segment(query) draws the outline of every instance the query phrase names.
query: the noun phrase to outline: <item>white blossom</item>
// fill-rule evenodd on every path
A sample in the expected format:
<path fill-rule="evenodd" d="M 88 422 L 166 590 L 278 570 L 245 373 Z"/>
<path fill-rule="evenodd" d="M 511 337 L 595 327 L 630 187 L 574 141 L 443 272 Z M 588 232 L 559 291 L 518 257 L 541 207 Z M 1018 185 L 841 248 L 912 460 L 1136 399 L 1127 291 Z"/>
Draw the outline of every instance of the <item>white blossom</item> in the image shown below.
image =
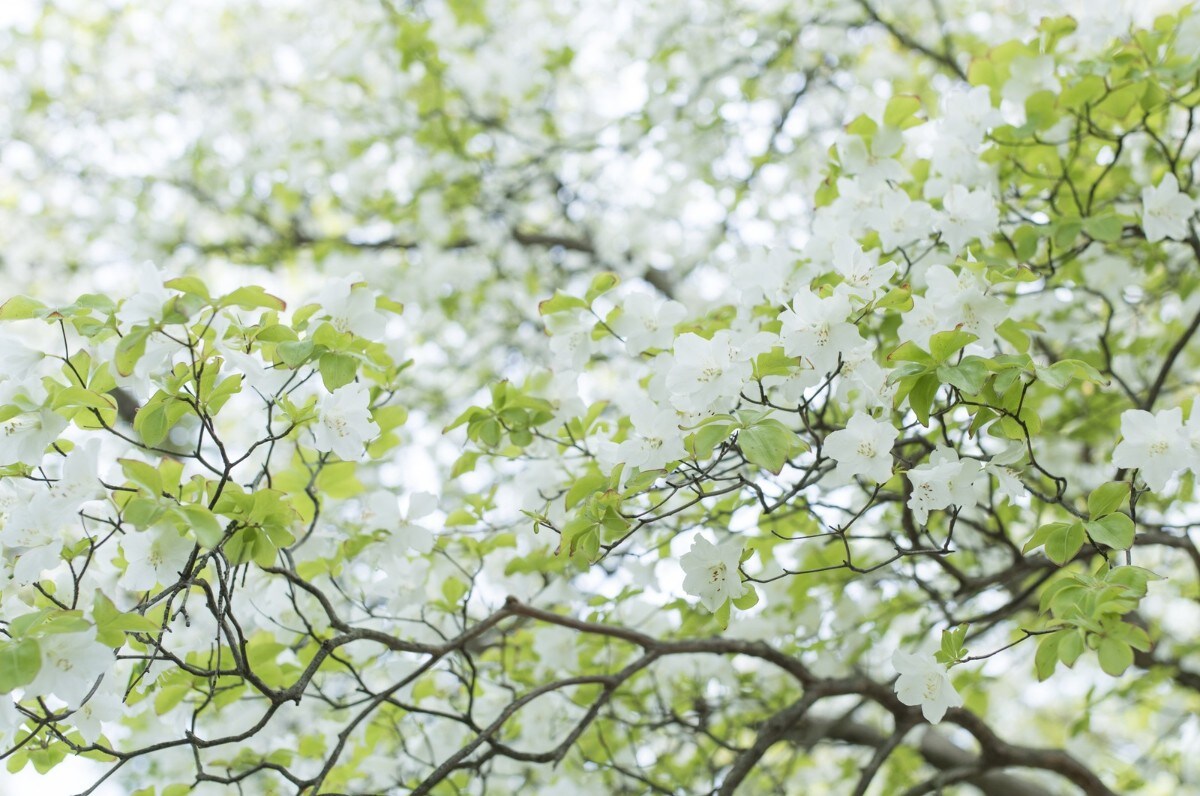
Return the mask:
<path fill-rule="evenodd" d="M 0 422 L 0 465 L 21 463 L 35 467 L 41 462 L 46 448 L 55 441 L 67 426 L 67 420 L 52 410 L 43 408 L 22 412 Z"/>
<path fill-rule="evenodd" d="M 910 706 L 920 706 L 925 719 L 933 724 L 939 723 L 949 708 L 962 707 L 963 701 L 950 680 L 945 666 L 936 662 L 932 656 L 921 656 L 896 650 L 892 657 L 892 664 L 899 675 L 894 687 L 899 701 Z"/>
<path fill-rule="evenodd" d="M 132 591 L 145 591 L 153 589 L 157 585 L 167 585 L 177 581 L 195 546 L 193 541 L 182 535 L 172 526 L 157 525 L 143 531 L 130 531 L 121 537 L 120 546 L 127 563 L 122 585 Z"/>
<path fill-rule="evenodd" d="M 1177 177 L 1172 173 L 1166 175 L 1156 187 L 1146 186 L 1142 192 L 1142 227 L 1147 241 L 1156 242 L 1165 238 L 1180 240 L 1187 238 L 1190 232 L 1190 221 L 1196 210 L 1196 201 L 1186 193 L 1180 192 Z"/>
<path fill-rule="evenodd" d="M 662 469 L 666 464 L 685 458 L 686 454 L 683 444 L 683 433 L 679 428 L 678 414 L 672 409 L 661 407 L 648 401 L 636 405 L 629 414 L 635 434 L 619 444 L 616 454 L 617 460 L 623 462 L 630 468 L 638 468 L 642 470 Z"/>
<path fill-rule="evenodd" d="M 739 573 L 739 565 L 743 547 L 741 543 L 729 542 L 719 545 L 714 544 L 702 536 L 697 535 L 689 552 L 682 557 L 681 565 L 685 573 L 683 587 L 687 593 L 698 596 L 702 604 L 711 612 L 715 612 L 729 599 L 736 600 L 747 591 Z"/>
<path fill-rule="evenodd" d="M 622 303 L 622 311 L 611 323 L 612 329 L 624 339 L 627 352 L 633 356 L 650 349 L 669 349 L 674 338 L 674 326 L 686 318 L 686 308 L 681 303 L 671 300 L 659 300 L 649 294 L 640 292 L 629 295 Z"/>
<path fill-rule="evenodd" d="M 786 355 L 801 357 L 809 361 L 817 373 L 824 375 L 835 369 L 842 354 L 860 345 L 864 342 L 856 326 L 849 322 L 851 311 L 849 299 L 843 292 L 823 298 L 804 288 L 793 297 L 792 308 L 781 313 L 779 317 L 782 327 L 780 334 Z"/>
<path fill-rule="evenodd" d="M 951 252 L 957 254 L 972 240 L 978 238 L 986 241 L 995 231 L 999 222 L 999 215 L 993 195 L 986 189 L 969 190 L 964 185 L 953 185 L 943 198 L 943 213 L 938 216 L 936 225 Z"/>
<path fill-rule="evenodd" d="M 888 420 L 874 420 L 870 415 L 859 412 L 851 417 L 845 428 L 830 433 L 825 440 L 823 452 L 838 463 L 834 476 L 843 480 L 849 480 L 858 475 L 882 484 L 891 477 L 893 462 L 891 450 L 900 431 Z"/>
<path fill-rule="evenodd" d="M 1138 469 L 1143 480 L 1154 492 L 1163 490 L 1171 476 L 1188 465 L 1192 460 L 1192 450 L 1189 436 L 1184 433 L 1181 408 L 1177 407 L 1152 413 L 1142 410 L 1127 410 L 1121 414 L 1121 433 L 1123 440 L 1114 448 L 1112 460 L 1117 467 Z"/>
<path fill-rule="evenodd" d="M 672 404 L 681 411 L 699 413 L 708 412 L 714 405 L 735 399 L 752 375 L 752 365 L 739 346 L 735 346 L 731 333 L 727 330 L 720 330 L 709 341 L 693 333 L 683 334 L 675 340 L 673 361 L 666 377 L 666 386 L 671 395 Z"/>
<path fill-rule="evenodd" d="M 317 405 L 317 422 L 314 426 L 314 446 L 318 451 L 332 452 L 344 460 L 355 461 L 362 457 L 366 443 L 379 434 L 380 428 L 371 418 L 369 405 L 370 399 L 369 390 L 365 385 L 356 382 L 347 384 L 320 398 Z"/>
<path fill-rule="evenodd" d="M 43 696 L 52 695 L 76 708 L 93 687 L 100 676 L 109 670 L 114 660 L 113 651 L 94 639 L 91 629 L 83 632 L 45 634 L 39 640 L 41 663 L 37 676 L 25 689 L 27 693 Z"/>
<path fill-rule="evenodd" d="M 386 317 L 376 309 L 376 294 L 352 276 L 330 281 L 316 298 L 316 302 L 320 304 L 331 325 L 339 332 L 350 332 L 361 337 L 374 340 L 382 337 L 386 323 Z"/>

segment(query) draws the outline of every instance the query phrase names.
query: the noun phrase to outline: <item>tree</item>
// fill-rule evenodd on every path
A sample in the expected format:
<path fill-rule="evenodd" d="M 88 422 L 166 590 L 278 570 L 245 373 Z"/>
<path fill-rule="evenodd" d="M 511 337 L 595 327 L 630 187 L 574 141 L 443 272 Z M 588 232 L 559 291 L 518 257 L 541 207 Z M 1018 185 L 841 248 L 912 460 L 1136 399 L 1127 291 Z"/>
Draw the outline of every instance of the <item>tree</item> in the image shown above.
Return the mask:
<path fill-rule="evenodd" d="M 1093 12 L 1030 23 L 968 4 L 693 4 L 395 3 L 388 1 L 174 11 L 67 4 L 12 11 L 3 34 L 8 107 L 17 109 L 0 162 L 5 259 L 10 281 L 0 382 L 0 628 L 0 737 L 9 769 L 49 770 L 71 756 L 99 761 L 100 779 L 144 796 L 195 793 L 1181 793 L 1200 784 L 1195 473 L 1199 469 L 1200 259 L 1194 166 L 1200 15 L 1185 7 L 1151 20 Z"/>

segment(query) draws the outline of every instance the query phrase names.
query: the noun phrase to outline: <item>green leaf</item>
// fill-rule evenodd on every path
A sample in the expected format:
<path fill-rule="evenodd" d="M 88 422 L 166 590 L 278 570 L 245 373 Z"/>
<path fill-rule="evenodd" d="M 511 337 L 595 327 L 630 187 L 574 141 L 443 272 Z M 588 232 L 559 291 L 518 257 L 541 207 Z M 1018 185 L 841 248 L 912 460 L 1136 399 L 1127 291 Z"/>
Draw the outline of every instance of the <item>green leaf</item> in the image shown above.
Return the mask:
<path fill-rule="evenodd" d="M 36 677 L 41 667 L 41 656 L 38 640 L 33 638 L 25 638 L 14 641 L 0 643 L 0 693 L 8 693 L 15 689 L 31 683 Z"/>
<path fill-rule="evenodd" d="M 1094 520 L 1117 511 L 1127 499 L 1130 493 L 1129 483 L 1121 481 L 1114 481 L 1105 483 L 1091 492 L 1087 501 L 1089 516 Z"/>
<path fill-rule="evenodd" d="M 917 380 L 908 396 L 909 403 L 921 424 L 925 427 L 929 427 L 929 419 L 933 403 L 941 384 L 936 374 L 928 374 Z"/>
<path fill-rule="evenodd" d="M 322 380 L 327 390 L 331 392 L 354 381 L 357 372 L 359 363 L 353 356 L 329 352 L 321 355 L 319 362 L 319 368 Z"/>
<path fill-rule="evenodd" d="M 459 508 L 450 512 L 443 523 L 445 527 L 449 527 L 470 526 L 478 524 L 478 519 L 470 510 L 463 508 Z"/>
<path fill-rule="evenodd" d="M 1061 522 L 1052 522 L 1039 527 L 1022 549 L 1022 553 L 1026 553 L 1041 546 L 1054 534 L 1067 527 L 1071 523 Z"/>
<path fill-rule="evenodd" d="M 759 596 L 753 584 L 747 583 L 745 585 L 746 589 L 745 593 L 740 597 L 733 601 L 734 606 L 740 610 L 747 610 L 753 607 L 759 602 Z"/>
<path fill-rule="evenodd" d="M 1040 636 L 1035 655 L 1035 669 L 1039 681 L 1045 681 L 1053 674 L 1058 662 L 1059 647 L 1062 636 L 1060 632 Z"/>
<path fill-rule="evenodd" d="M 11 320 L 20 320 L 41 317 L 47 308 L 45 304 L 35 299 L 24 296 L 14 296 L 0 305 L 0 321 Z"/>
<path fill-rule="evenodd" d="M 113 410 L 117 408 L 116 403 L 110 396 L 79 387 L 65 387 L 55 393 L 51 405 L 52 409 L 70 408 L 77 407 L 91 408 L 103 411 Z"/>
<path fill-rule="evenodd" d="M 106 646 L 116 648 L 124 645 L 126 633 L 155 633 L 160 630 L 160 626 L 144 616 L 136 613 L 121 613 L 112 602 L 97 588 L 94 599 L 92 613 L 96 628 L 96 639 Z"/>
<path fill-rule="evenodd" d="M 1083 523 L 1076 521 L 1068 525 L 1064 523 L 1055 523 L 1059 526 L 1066 525 L 1066 528 L 1058 527 L 1051 533 L 1044 546 L 1044 551 L 1049 559 L 1060 566 L 1064 565 L 1078 553 L 1086 540 Z"/>
<path fill-rule="evenodd" d="M 586 309 L 589 305 L 587 302 L 580 298 L 566 294 L 561 291 L 556 291 L 552 297 L 539 303 L 538 308 L 539 314 L 544 316 L 573 309 Z"/>
<path fill-rule="evenodd" d="M 1098 241 L 1105 242 L 1114 242 L 1121 239 L 1124 226 L 1122 219 L 1115 214 L 1110 213 L 1088 218 L 1083 221 L 1083 229 L 1089 236 Z"/>
<path fill-rule="evenodd" d="M 1133 662 L 1134 656 L 1131 646 L 1114 638 L 1106 637 L 1101 639 L 1097 649 L 1098 658 L 1103 671 L 1112 676 L 1121 676 Z"/>
<path fill-rule="evenodd" d="M 968 344 L 979 339 L 976 335 L 959 330 L 935 333 L 930 339 L 929 347 L 930 353 L 934 360 L 939 363 L 944 362 Z"/>
<path fill-rule="evenodd" d="M 715 448 L 729 437 L 737 427 L 733 424 L 726 422 L 703 425 L 684 440 L 686 450 L 695 460 L 700 461 L 706 460 L 712 456 Z"/>
<path fill-rule="evenodd" d="M 165 281 L 163 286 L 187 294 L 196 295 L 207 301 L 211 298 L 208 288 L 202 280 L 194 276 L 182 276 Z"/>
<path fill-rule="evenodd" d="M 620 278 L 615 273 L 609 272 L 603 272 L 598 274 L 593 278 L 589 287 L 585 295 L 585 301 L 589 305 L 598 297 L 614 288 L 620 283 Z"/>
<path fill-rule="evenodd" d="M 286 309 L 286 302 L 276 296 L 269 294 L 260 286 L 244 286 L 233 291 L 218 300 L 217 306 L 222 307 L 234 306 L 248 310 L 259 308 L 264 308 L 279 311 Z"/>
<path fill-rule="evenodd" d="M 1083 228 L 1082 220 L 1074 217 L 1069 217 L 1056 220 L 1052 224 L 1053 231 L 1052 240 L 1055 247 L 1059 249 L 1068 249 L 1074 244 Z"/>
<path fill-rule="evenodd" d="M 159 497 L 163 492 L 163 485 L 161 475 L 158 469 L 147 463 L 135 459 L 117 459 L 124 474 L 128 479 L 146 491 L 155 498 Z"/>
<path fill-rule="evenodd" d="M 983 358 L 971 356 L 965 358 L 956 366 L 942 365 L 937 368 L 937 375 L 940 380 L 955 387 L 965 394 L 974 395 L 980 392 L 990 373 Z"/>
<path fill-rule="evenodd" d="M 194 504 L 186 504 L 179 507 L 179 511 L 186 524 L 187 528 L 202 547 L 210 550 L 216 547 L 224 537 L 224 529 L 219 519 L 206 507 Z"/>
<path fill-rule="evenodd" d="M 279 357 L 288 368 L 295 369 L 309 360 L 314 351 L 315 347 L 311 341 L 287 341 L 277 344 L 276 351 Z"/>
<path fill-rule="evenodd" d="M 1083 652 L 1085 648 L 1083 635 L 1083 631 L 1070 631 L 1064 633 L 1058 648 L 1058 656 L 1060 661 L 1069 667 L 1073 666 L 1076 661 Z"/>
<path fill-rule="evenodd" d="M 921 102 L 918 97 L 910 95 L 895 95 L 887 103 L 882 120 L 886 126 L 901 129 L 918 124 L 919 120 L 911 118 L 921 109 Z"/>
<path fill-rule="evenodd" d="M 717 610 L 715 613 L 716 620 L 721 630 L 726 630 L 729 626 L 732 605 L 730 600 L 726 599 Z"/>
<path fill-rule="evenodd" d="M 151 327 L 141 326 L 133 329 L 121 339 L 116 348 L 114 360 L 118 372 L 123 376 L 128 376 L 132 374 L 137 363 L 144 353 L 147 339 L 152 331 Z"/>
<path fill-rule="evenodd" d="M 1096 520 L 1086 522 L 1086 530 L 1091 539 L 1098 544 L 1103 544 L 1115 549 L 1125 550 L 1130 548 L 1133 544 L 1135 535 L 1135 527 L 1133 521 L 1126 515 L 1122 513 L 1113 513 Z"/>
<path fill-rule="evenodd" d="M 933 360 L 930 355 L 918 346 L 913 341 L 907 341 L 890 353 L 887 357 L 888 361 L 905 361 L 926 364 L 933 364 Z"/>
<path fill-rule="evenodd" d="M 165 404 L 161 401 L 155 401 L 145 405 L 138 410 L 134 419 L 134 428 L 141 436 L 143 441 L 147 446 L 156 447 L 166 438 L 170 427 Z"/>
<path fill-rule="evenodd" d="M 1103 78 L 1097 75 L 1086 75 L 1073 84 L 1069 86 L 1062 92 L 1060 100 L 1063 106 L 1070 109 L 1079 108 L 1086 104 L 1091 103 L 1103 96 L 1107 90 Z"/>
<path fill-rule="evenodd" d="M 804 445 L 796 434 L 778 421 L 769 420 L 738 431 L 737 444 L 747 461 L 778 475 L 789 458 L 804 449 Z"/>

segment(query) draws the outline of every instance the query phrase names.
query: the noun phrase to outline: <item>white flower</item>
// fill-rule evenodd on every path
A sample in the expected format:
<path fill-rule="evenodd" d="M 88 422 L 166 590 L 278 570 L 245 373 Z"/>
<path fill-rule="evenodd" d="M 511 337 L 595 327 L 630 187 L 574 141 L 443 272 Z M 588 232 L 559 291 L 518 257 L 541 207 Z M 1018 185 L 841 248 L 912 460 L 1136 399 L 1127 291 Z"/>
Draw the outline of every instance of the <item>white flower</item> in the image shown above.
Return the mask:
<path fill-rule="evenodd" d="M 986 471 L 995 477 L 999 493 L 1014 502 L 1024 498 L 1028 493 L 1027 489 L 1016 471 L 1009 467 L 990 462 L 985 465 Z"/>
<path fill-rule="evenodd" d="M 995 339 L 995 329 L 1007 315 L 1007 307 L 1001 299 L 987 294 L 985 283 L 965 268 L 956 273 L 944 265 L 934 264 L 925 271 L 926 296 L 914 296 L 914 308 L 905 314 L 898 332 L 901 340 L 909 340 L 923 348 L 928 348 L 929 339 L 935 332 L 959 329 L 977 335 L 979 345 L 987 345 Z"/>
<path fill-rule="evenodd" d="M 1181 240 L 1188 237 L 1190 230 L 1190 220 L 1196 209 L 1196 202 L 1188 195 L 1179 191 L 1178 181 L 1174 174 L 1168 174 L 1162 179 L 1157 187 L 1144 187 L 1142 194 L 1143 213 L 1142 226 L 1147 241 L 1154 242 L 1167 238 Z"/>
<path fill-rule="evenodd" d="M 351 382 L 320 398 L 317 405 L 318 422 L 314 426 L 314 447 L 319 451 L 332 452 L 344 460 L 355 461 L 361 457 L 366 443 L 380 433 L 379 426 L 371 419 L 369 407 L 369 391 L 365 385 Z"/>
<path fill-rule="evenodd" d="M 118 722 L 121 717 L 124 688 L 120 680 L 111 674 L 104 677 L 92 696 L 70 716 L 70 722 L 80 734 L 86 743 L 95 743 L 102 733 L 101 722 Z"/>
<path fill-rule="evenodd" d="M 1171 476 L 1188 465 L 1191 458 L 1190 438 L 1184 432 L 1182 421 L 1182 410 L 1178 407 L 1153 413 L 1141 410 L 1126 410 L 1121 417 L 1121 434 L 1123 438 L 1113 452 L 1113 463 L 1119 467 L 1138 469 L 1145 483 L 1155 492 L 1163 490 Z"/>
<path fill-rule="evenodd" d="M 891 449 L 900 432 L 887 420 L 876 421 L 870 415 L 860 412 L 852 416 L 845 428 L 833 432 L 826 437 L 822 452 L 839 463 L 834 476 L 848 481 L 858 474 L 880 484 L 891 478 L 893 461 Z"/>
<path fill-rule="evenodd" d="M 550 346 L 556 370 L 578 372 L 582 370 L 590 360 L 594 346 L 591 335 L 595 319 L 589 312 L 576 310 L 548 314 L 543 320 L 546 332 L 551 337 Z"/>
<path fill-rule="evenodd" d="M 144 531 L 126 533 L 121 539 L 120 546 L 127 563 L 126 570 L 121 582 L 124 587 L 132 591 L 146 591 L 154 589 L 157 584 L 167 585 L 179 580 L 179 574 L 186 564 L 195 545 L 171 526 L 159 525 Z"/>
<path fill-rule="evenodd" d="M 674 336 L 674 327 L 686 317 L 686 308 L 678 302 L 670 300 L 662 301 L 647 293 L 634 293 L 627 297 L 622 305 L 623 312 L 611 323 L 612 329 L 625 340 L 627 353 L 635 356 L 649 349 L 670 349 Z"/>
<path fill-rule="evenodd" d="M 866 300 L 871 300 L 879 289 L 886 285 L 896 271 L 896 265 L 892 262 L 878 264 L 878 252 L 874 251 L 867 253 L 850 238 L 844 238 L 835 243 L 833 265 L 844 281 L 836 287 L 837 291 Z"/>
<path fill-rule="evenodd" d="M 636 467 L 643 471 L 663 468 L 668 463 L 682 459 L 687 455 L 683 445 L 678 416 L 673 409 L 661 407 L 646 400 L 636 405 L 629 415 L 636 435 L 625 440 L 617 447 L 616 461 L 623 462 L 630 468 Z"/>
<path fill-rule="evenodd" d="M 41 463 L 46 447 L 56 440 L 68 423 L 65 418 L 46 408 L 41 408 L 36 410 L 21 413 L 0 422 L 0 465 L 8 465 L 18 463 L 35 466 Z"/>
<path fill-rule="evenodd" d="M 1032 56 L 1015 58 L 1010 64 L 1010 77 L 1001 91 L 1004 99 L 1017 106 L 1023 106 L 1027 98 L 1038 91 L 1045 90 L 1057 93 L 1060 89 L 1060 85 L 1055 75 L 1056 65 L 1053 57 L 1048 55 Z"/>
<path fill-rule="evenodd" d="M 911 469 L 907 474 L 913 488 L 907 505 L 913 512 L 914 518 L 919 525 L 927 524 L 929 511 L 943 509 L 953 505 L 962 506 L 975 504 L 974 486 L 981 473 L 981 464 L 975 459 L 959 459 L 954 449 L 939 447 L 931 457 L 929 463 Z"/>
<path fill-rule="evenodd" d="M 753 373 L 751 363 L 734 343 L 729 330 L 720 330 L 709 341 L 690 332 L 675 340 L 673 363 L 666 375 L 666 386 L 671 396 L 672 404 L 681 411 L 701 413 L 709 411 L 715 403 L 730 402 L 738 396 Z"/>
<path fill-rule="evenodd" d="M 362 284 L 354 281 L 351 276 L 329 282 L 316 299 L 326 314 L 332 326 L 341 333 L 349 332 L 371 340 L 376 340 L 382 337 L 386 323 L 385 316 L 376 309 L 376 293 Z"/>
<path fill-rule="evenodd" d="M 944 213 L 938 216 L 937 227 L 952 253 L 958 254 L 967 243 L 976 238 L 986 239 L 995 231 L 999 223 L 999 216 L 995 200 L 991 193 L 985 189 L 970 191 L 962 185 L 953 185 L 943 198 Z"/>
<path fill-rule="evenodd" d="M 119 328 L 124 332 L 135 326 L 144 325 L 162 318 L 163 307 L 172 295 L 163 285 L 162 273 L 153 264 L 147 263 L 139 267 L 137 275 L 133 277 L 133 282 L 140 290 L 122 301 L 115 315 Z"/>
<path fill-rule="evenodd" d="M 897 153 L 903 144 L 903 137 L 897 129 L 880 128 L 872 138 L 869 146 L 861 136 L 850 135 L 837 144 L 838 154 L 844 173 L 855 176 L 862 185 L 868 188 L 875 188 L 891 182 L 901 182 L 908 178 L 905 168 L 891 156 Z"/>
<path fill-rule="evenodd" d="M 792 302 L 793 308 L 783 311 L 779 317 L 782 327 L 780 334 L 786 355 L 803 357 L 811 363 L 818 374 L 827 374 L 836 368 L 840 357 L 850 350 L 862 345 L 864 341 L 855 325 L 847 321 L 851 314 L 849 298 L 842 292 L 823 299 L 805 288 L 797 293 Z"/>
<path fill-rule="evenodd" d="M 882 247 L 887 252 L 914 241 L 927 238 L 933 226 L 934 212 L 930 205 L 923 201 L 913 201 L 904 190 L 888 189 L 882 193 L 876 206 L 865 212 L 864 217 L 865 224 L 878 233 Z M 852 240 L 847 237 L 838 240 Z"/>
<path fill-rule="evenodd" d="M 737 599 L 746 592 L 746 586 L 740 579 L 739 566 L 742 550 L 742 543 L 729 543 L 715 545 L 702 536 L 697 535 L 690 551 L 681 558 L 681 565 L 685 573 L 683 587 L 687 593 L 698 596 L 702 604 L 711 612 L 715 612 L 729 599 Z"/>
<path fill-rule="evenodd" d="M 9 748 L 15 732 L 22 725 L 24 718 L 17 709 L 11 695 L 2 695 L 0 699 L 0 747 Z"/>
<path fill-rule="evenodd" d="M 392 544 L 397 552 L 413 550 L 424 555 L 432 550 L 434 539 L 430 530 L 413 522 L 435 511 L 439 502 L 435 496 L 426 492 L 413 493 L 409 498 L 409 510 L 405 513 L 400 512 L 398 499 L 394 493 L 384 490 L 378 490 L 370 494 L 364 502 L 361 519 L 365 529 L 380 529 L 388 532 Z"/>
<path fill-rule="evenodd" d="M 892 663 L 899 676 L 894 687 L 899 701 L 910 706 L 920 706 L 925 719 L 934 724 L 939 723 L 949 708 L 961 707 L 964 702 L 950 681 L 946 667 L 936 662 L 933 658 L 915 655 L 897 650 L 892 657 Z"/>
<path fill-rule="evenodd" d="M 294 375 L 293 371 L 285 367 L 277 367 L 262 360 L 260 356 L 229 349 L 224 349 L 222 353 L 227 362 L 239 373 L 245 377 L 246 384 L 263 396 L 269 397 L 275 396 Z"/>
<path fill-rule="evenodd" d="M 41 666 L 36 677 L 25 689 L 26 696 L 44 697 L 51 694 L 76 708 L 96 683 L 97 679 L 108 670 L 114 661 L 113 651 L 93 638 L 92 630 L 82 632 L 46 634 L 39 639 L 41 655 Z"/>
<path fill-rule="evenodd" d="M 998 109 L 994 108 L 991 101 L 990 90 L 987 86 L 976 86 L 968 91 L 952 90 L 944 95 L 941 102 L 943 113 L 942 123 L 946 132 L 973 146 L 977 145 L 991 128 L 1002 123 L 1003 118 Z"/>

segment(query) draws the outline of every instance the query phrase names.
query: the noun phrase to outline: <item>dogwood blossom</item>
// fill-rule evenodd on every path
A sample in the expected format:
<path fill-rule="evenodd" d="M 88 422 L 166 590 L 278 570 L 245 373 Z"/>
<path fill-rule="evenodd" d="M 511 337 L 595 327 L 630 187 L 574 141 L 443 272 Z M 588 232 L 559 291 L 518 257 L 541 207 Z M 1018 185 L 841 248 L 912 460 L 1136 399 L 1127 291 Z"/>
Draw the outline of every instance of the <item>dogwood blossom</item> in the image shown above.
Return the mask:
<path fill-rule="evenodd" d="M 609 324 L 613 330 L 624 339 L 627 352 L 636 355 L 650 349 L 670 349 L 674 336 L 674 326 L 684 320 L 687 312 L 683 304 L 672 300 L 660 300 L 649 294 L 640 292 L 629 295 L 622 304 L 622 313 Z"/>
<path fill-rule="evenodd" d="M 685 334 L 676 339 L 672 364 L 666 375 L 666 386 L 674 406 L 684 412 L 702 413 L 709 411 L 712 406 L 725 402 L 737 396 L 753 374 L 750 360 L 755 353 L 753 344 L 749 349 L 736 345 L 730 330 L 719 330 L 708 340 L 692 333 Z"/>
<path fill-rule="evenodd" d="M 920 706 L 925 719 L 933 724 L 939 723 L 949 708 L 962 707 L 963 701 L 948 677 L 946 667 L 936 662 L 932 656 L 915 655 L 898 650 L 893 653 L 892 664 L 899 676 L 894 686 L 895 693 L 901 702 L 910 706 Z"/>
<path fill-rule="evenodd" d="M 324 452 L 332 452 L 348 462 L 361 458 L 366 443 L 379 434 L 380 428 L 371 418 L 369 409 L 370 395 L 366 386 L 359 383 L 347 384 L 320 398 L 317 404 L 318 421 L 313 428 L 315 449 Z"/>
<path fill-rule="evenodd" d="M 1181 409 L 1176 407 L 1154 413 L 1142 410 L 1127 410 L 1121 414 L 1121 433 L 1123 440 L 1114 448 L 1112 462 L 1119 467 L 1138 469 L 1142 478 L 1153 491 L 1163 490 L 1171 476 L 1188 465 L 1192 459 L 1190 439 L 1184 432 Z"/>
<path fill-rule="evenodd" d="M 432 550 L 434 540 L 431 531 L 414 521 L 429 515 L 438 507 L 437 497 L 424 491 L 409 495 L 409 507 L 407 512 L 401 512 L 396 495 L 384 489 L 371 492 L 363 502 L 361 520 L 364 528 L 388 531 L 393 546 L 404 551 L 410 549 L 423 554 Z"/>
<path fill-rule="evenodd" d="M 927 463 L 909 470 L 907 475 L 912 486 L 912 492 L 906 505 L 913 511 L 914 518 L 919 525 L 925 525 L 930 511 L 954 506 L 975 505 L 974 487 L 982 471 L 981 464 L 976 460 L 968 458 L 960 459 L 953 449 L 939 446 Z"/>
<path fill-rule="evenodd" d="M 114 660 L 113 651 L 96 640 L 91 630 L 80 632 L 46 634 L 39 639 L 41 665 L 36 677 L 26 688 L 27 692 L 42 695 L 52 694 L 73 707 L 77 707 L 96 684 L 97 679 L 108 670 Z"/>
<path fill-rule="evenodd" d="M 168 584 L 176 581 L 194 549 L 194 543 L 170 526 L 155 526 L 143 531 L 128 532 L 122 537 L 120 545 L 127 564 L 123 582 L 131 591 L 147 591 L 160 584 Z"/>
<path fill-rule="evenodd" d="M 647 402 L 636 405 L 629 415 L 636 434 L 620 443 L 616 453 L 617 459 L 631 468 L 635 467 L 644 470 L 658 469 L 673 461 L 683 459 L 686 455 L 677 414 L 673 409 L 661 407 L 652 403 Z"/>
<path fill-rule="evenodd" d="M 943 198 L 944 212 L 937 218 L 936 225 L 952 253 L 959 253 L 968 242 L 976 238 L 985 238 L 994 232 L 999 222 L 999 216 L 994 196 L 986 189 L 968 190 L 964 185 L 953 185 Z"/>
<path fill-rule="evenodd" d="M 848 321 L 851 311 L 849 299 L 843 292 L 823 298 L 805 288 L 794 296 L 791 308 L 781 313 L 779 317 L 782 326 L 781 335 L 786 355 L 802 357 L 812 363 L 813 369 L 819 374 L 829 373 L 837 367 L 839 357 L 845 352 L 860 345 L 864 342 L 856 326 Z"/>
<path fill-rule="evenodd" d="M 146 263 L 139 267 L 137 276 L 134 281 L 140 290 L 122 301 L 116 313 L 116 317 L 119 327 L 122 331 L 162 318 L 164 304 L 171 299 L 171 294 L 163 285 L 163 274 L 154 264 Z"/>
<path fill-rule="evenodd" d="M 1196 201 L 1188 195 L 1180 191 L 1178 181 L 1175 175 L 1171 173 L 1166 175 L 1155 187 L 1148 186 L 1142 189 L 1142 204 L 1143 208 L 1142 227 L 1147 241 L 1154 242 L 1167 238 L 1178 240 L 1185 239 L 1189 233 L 1189 223 L 1196 210 Z"/>
<path fill-rule="evenodd" d="M 339 332 L 350 332 L 356 335 L 370 339 L 377 339 L 382 336 L 386 322 L 385 316 L 376 309 L 376 297 L 374 292 L 351 276 L 330 281 L 317 297 L 316 302 L 320 304 L 330 323 Z"/>
<path fill-rule="evenodd" d="M 730 542 L 719 545 L 714 544 L 704 537 L 697 535 L 689 552 L 682 557 L 681 565 L 685 573 L 683 587 L 688 593 L 699 597 L 702 604 L 711 612 L 715 612 L 729 599 L 739 599 L 747 590 L 739 575 L 739 567 L 743 544 Z"/>
<path fill-rule="evenodd" d="M 0 465 L 20 463 L 35 466 L 40 463 L 46 448 L 55 441 L 66 427 L 68 421 L 60 415 L 45 407 L 21 413 L 0 422 Z"/>
<path fill-rule="evenodd" d="M 891 477 L 893 462 L 891 450 L 900 431 L 888 420 L 874 420 L 870 415 L 859 412 L 852 416 L 845 428 L 833 432 L 826 437 L 823 452 L 839 463 L 833 475 L 846 481 L 860 475 L 873 481 L 883 483 Z"/>
<path fill-rule="evenodd" d="M 884 286 L 896 271 L 896 265 L 891 262 L 878 264 L 878 251 L 866 252 L 850 239 L 844 239 L 835 245 L 833 265 L 844 281 L 837 286 L 837 290 L 853 297 L 869 300 L 873 298 L 877 291 Z"/>
<path fill-rule="evenodd" d="M 987 285 L 965 267 L 955 271 L 943 264 L 934 264 L 925 271 L 926 291 L 925 296 L 914 296 L 914 308 L 904 315 L 899 331 L 900 340 L 910 340 L 922 348 L 928 348 L 929 339 L 934 333 L 958 329 L 975 335 L 983 346 L 995 339 L 997 326 L 1004 321 L 1007 311 L 1004 302 L 987 292 Z"/>

